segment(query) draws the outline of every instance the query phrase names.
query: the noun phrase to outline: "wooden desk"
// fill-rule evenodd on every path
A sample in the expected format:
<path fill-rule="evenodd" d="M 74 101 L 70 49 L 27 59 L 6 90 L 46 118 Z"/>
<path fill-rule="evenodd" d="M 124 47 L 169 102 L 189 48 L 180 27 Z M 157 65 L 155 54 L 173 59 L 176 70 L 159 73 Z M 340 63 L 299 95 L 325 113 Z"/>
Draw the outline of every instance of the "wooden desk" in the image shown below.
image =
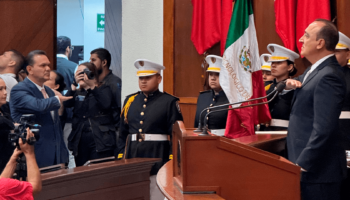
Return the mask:
<path fill-rule="evenodd" d="M 149 200 L 150 198 L 149 187 L 150 181 L 149 179 L 151 167 L 160 159 L 138 158 L 133 159 L 121 160 L 102 163 L 79 167 L 72 169 L 64 169 L 48 173 L 42 174 L 42 183 L 43 185 L 42 192 L 35 197 L 35 200 L 59 199 L 80 200 L 110 200 L 142 199 Z"/>
<path fill-rule="evenodd" d="M 162 167 L 157 176 L 157 183 L 164 195 L 170 199 L 206 199 L 211 198 L 216 199 L 255 200 L 296 200 L 300 199 L 300 168 L 284 158 L 275 154 L 284 150 L 285 146 L 285 135 L 278 135 L 264 134 L 232 139 L 216 136 L 199 136 L 190 129 L 186 129 L 182 122 L 176 122 L 173 128 L 173 160 Z"/>

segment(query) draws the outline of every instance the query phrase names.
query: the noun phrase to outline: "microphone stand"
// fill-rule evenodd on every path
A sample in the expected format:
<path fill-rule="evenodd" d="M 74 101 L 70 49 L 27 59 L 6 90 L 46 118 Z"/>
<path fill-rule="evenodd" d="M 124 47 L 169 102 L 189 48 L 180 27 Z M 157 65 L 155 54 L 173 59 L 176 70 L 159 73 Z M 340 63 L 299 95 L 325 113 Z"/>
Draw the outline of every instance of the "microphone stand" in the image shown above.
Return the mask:
<path fill-rule="evenodd" d="M 211 107 L 208 107 L 202 110 L 199 116 L 199 121 L 198 126 L 196 130 L 193 131 L 196 132 L 202 132 L 203 130 L 202 126 L 201 125 L 201 117 L 204 112 L 205 111 L 211 109 L 225 107 L 232 105 L 240 104 L 253 101 L 260 100 L 266 98 L 270 96 L 277 90 L 276 87 L 275 87 L 273 91 L 267 95 L 266 96 L 257 98 L 244 101 L 232 103 L 223 104 Z M 227 109 L 228 108 L 224 109 L 227 110 Z"/>
<path fill-rule="evenodd" d="M 273 100 L 277 95 L 280 92 L 275 92 L 273 97 L 269 100 L 265 102 L 258 103 L 244 106 L 242 106 L 234 108 L 228 108 L 217 110 L 211 111 L 206 114 L 204 120 L 204 124 L 203 131 L 200 135 L 205 136 L 203 135 L 208 135 L 207 130 L 208 130 L 207 123 L 207 118 L 209 115 L 210 114 L 216 112 L 231 110 L 243 108 L 254 106 L 263 105 L 263 104 L 267 104 Z"/>
<path fill-rule="evenodd" d="M 270 94 L 265 97 L 262 97 L 259 99 L 264 98 L 265 98 L 271 94 L 274 93 L 274 95 L 271 99 L 266 102 L 263 102 L 249 105 L 236 107 L 237 108 L 228 108 L 217 110 L 211 111 L 206 114 L 204 119 L 204 123 L 203 132 L 200 134 L 198 135 L 208 135 L 207 130 L 208 129 L 207 124 L 207 118 L 209 114 L 216 112 L 224 111 L 228 110 L 232 110 L 236 109 L 243 108 L 260 105 L 266 104 L 272 101 L 279 93 L 283 91 L 283 90 L 286 86 L 286 84 L 285 82 L 281 82 L 277 84 L 274 90 Z M 249 102 L 249 99 L 248 101 L 244 101 L 246 102 Z M 252 100 L 250 100 L 250 101 L 254 101 Z M 236 102 L 235 104 L 237 104 Z"/>

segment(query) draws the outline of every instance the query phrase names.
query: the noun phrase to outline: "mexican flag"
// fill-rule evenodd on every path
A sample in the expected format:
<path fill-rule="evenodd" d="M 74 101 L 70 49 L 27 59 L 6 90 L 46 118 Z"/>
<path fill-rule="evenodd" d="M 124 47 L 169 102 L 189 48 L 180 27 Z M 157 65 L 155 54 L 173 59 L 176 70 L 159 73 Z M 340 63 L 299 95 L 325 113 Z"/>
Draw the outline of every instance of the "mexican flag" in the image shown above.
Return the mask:
<path fill-rule="evenodd" d="M 223 68 L 220 73 L 220 83 L 230 103 L 248 100 L 252 98 L 262 97 L 266 95 L 262 78 L 261 66 L 259 59 L 259 54 L 252 6 L 250 0 L 237 0 L 235 3 L 230 25 L 227 37 L 224 55 L 223 56 Z M 251 135 L 255 134 L 254 127 L 255 124 L 264 123 L 270 121 L 271 119 L 270 113 L 267 104 L 259 106 L 230 110 L 228 115 L 225 136 L 229 138 L 234 138 Z M 235 105 L 236 107 L 256 103 L 258 102 L 251 102 L 240 105 Z"/>

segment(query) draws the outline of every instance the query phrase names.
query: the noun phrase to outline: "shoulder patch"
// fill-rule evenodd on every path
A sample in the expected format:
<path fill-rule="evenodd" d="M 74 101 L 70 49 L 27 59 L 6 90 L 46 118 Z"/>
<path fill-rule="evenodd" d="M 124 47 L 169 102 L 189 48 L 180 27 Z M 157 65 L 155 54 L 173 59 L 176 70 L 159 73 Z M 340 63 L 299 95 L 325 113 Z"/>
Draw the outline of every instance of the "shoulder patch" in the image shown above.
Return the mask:
<path fill-rule="evenodd" d="M 205 93 L 211 92 L 211 90 L 208 90 L 204 91 L 200 91 L 200 94 Z"/>
<path fill-rule="evenodd" d="M 179 98 L 168 93 L 164 92 L 163 93 L 168 95 L 174 98 L 178 101 L 179 101 Z"/>
<path fill-rule="evenodd" d="M 265 86 L 265 91 L 268 91 L 270 88 L 272 84 L 273 83 L 270 84 Z"/>

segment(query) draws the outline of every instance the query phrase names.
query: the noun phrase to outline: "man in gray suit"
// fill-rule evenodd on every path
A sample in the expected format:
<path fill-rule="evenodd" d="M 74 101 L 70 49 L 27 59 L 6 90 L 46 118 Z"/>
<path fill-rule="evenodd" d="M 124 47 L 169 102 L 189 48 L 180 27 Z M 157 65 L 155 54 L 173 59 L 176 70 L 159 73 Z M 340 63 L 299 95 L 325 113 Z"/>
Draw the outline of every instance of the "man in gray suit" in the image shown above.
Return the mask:
<path fill-rule="evenodd" d="M 313 200 L 313 199 L 332 200 L 340 199 L 340 189 L 341 181 L 346 177 L 346 165 L 345 152 L 341 144 L 341 134 L 339 130 L 339 118 L 343 105 L 346 92 L 346 85 L 343 72 L 334 55 L 335 48 L 339 39 L 338 30 L 329 20 L 317 19 L 307 27 L 303 36 L 299 40 L 303 45 L 300 53 L 311 62 L 312 66 L 305 70 L 305 73 L 295 79 L 288 79 L 286 83 L 286 89 L 295 89 L 288 130 L 287 141 L 288 159 L 292 162 L 301 167 L 302 172 L 301 177 L 301 193 L 302 199 Z"/>

